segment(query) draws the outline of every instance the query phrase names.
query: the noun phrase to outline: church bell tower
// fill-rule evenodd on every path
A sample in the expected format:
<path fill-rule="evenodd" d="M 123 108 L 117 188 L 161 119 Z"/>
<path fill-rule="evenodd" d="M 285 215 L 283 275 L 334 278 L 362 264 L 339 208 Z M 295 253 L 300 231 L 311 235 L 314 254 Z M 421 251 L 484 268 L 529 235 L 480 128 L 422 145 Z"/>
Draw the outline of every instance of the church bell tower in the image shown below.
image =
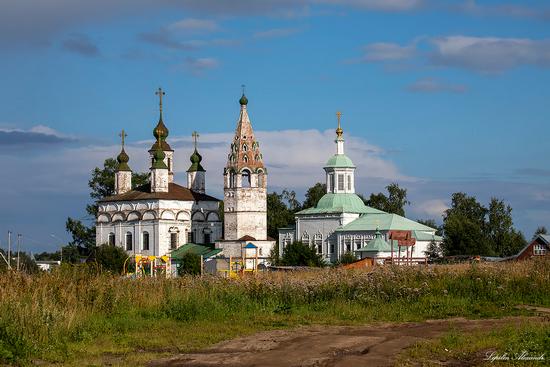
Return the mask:
<path fill-rule="evenodd" d="M 228 157 L 227 164 L 224 170 L 224 240 L 229 241 L 235 241 L 245 236 L 249 236 L 262 241 L 267 239 L 267 172 L 264 165 L 258 142 L 255 138 L 247 110 L 248 100 L 243 91 L 242 96 L 239 101 L 240 105 L 240 114 Z"/>

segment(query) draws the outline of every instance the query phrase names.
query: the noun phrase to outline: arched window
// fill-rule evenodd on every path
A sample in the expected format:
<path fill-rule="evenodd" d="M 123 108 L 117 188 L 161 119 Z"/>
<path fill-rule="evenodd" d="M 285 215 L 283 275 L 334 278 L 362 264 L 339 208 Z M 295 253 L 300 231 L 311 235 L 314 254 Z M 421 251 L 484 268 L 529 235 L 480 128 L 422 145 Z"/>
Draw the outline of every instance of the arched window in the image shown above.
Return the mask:
<path fill-rule="evenodd" d="M 344 191 L 344 175 L 342 174 L 338 174 L 338 191 L 340 192 Z"/>
<path fill-rule="evenodd" d="M 245 170 L 242 171 L 241 179 L 241 183 L 242 187 L 251 187 L 251 176 L 250 171 L 249 171 L 245 169 Z"/>
<path fill-rule="evenodd" d="M 144 251 L 148 251 L 149 249 L 149 233 L 145 231 L 142 235 L 142 247 Z"/>
<path fill-rule="evenodd" d="M 178 234 L 177 232 L 174 232 L 170 233 L 170 248 L 172 249 L 176 249 L 178 246 Z"/>
<path fill-rule="evenodd" d="M 323 253 L 322 244 L 322 234 L 319 233 L 315 235 L 314 240 L 314 246 L 318 254 L 322 254 Z"/>
<path fill-rule="evenodd" d="M 247 152 L 248 149 L 246 144 L 243 144 L 242 147 L 243 152 Z"/>
<path fill-rule="evenodd" d="M 329 176 L 329 191 L 333 193 L 335 192 L 335 181 L 334 174 L 331 173 Z"/>
<path fill-rule="evenodd" d="M 168 164 L 167 164 L 169 171 L 172 171 L 171 162 L 171 158 L 168 158 L 167 160 Z"/>
<path fill-rule="evenodd" d="M 348 191 L 351 191 L 351 186 L 352 176 L 350 175 L 347 176 L 348 180 L 346 181 L 348 181 L 347 183 L 348 189 L 347 187 Z"/>
<path fill-rule="evenodd" d="M 260 188 L 264 186 L 264 173 L 263 171 L 259 171 L 257 177 L 258 177 L 257 181 L 258 179 L 258 187 L 260 187 Z"/>
<path fill-rule="evenodd" d="M 346 236 L 344 241 L 345 247 L 345 251 L 347 252 L 351 252 L 352 250 L 352 241 L 351 236 Z"/>
<path fill-rule="evenodd" d="M 111 232 L 110 234 L 109 232 L 108 240 L 108 244 L 111 246 L 115 246 L 115 234 Z"/>
<path fill-rule="evenodd" d="M 248 157 L 249 156 L 245 155 L 243 157 L 243 162 L 246 163 L 248 162 Z"/>
<path fill-rule="evenodd" d="M 133 239 L 132 234 L 131 232 L 127 232 L 126 235 L 126 249 L 127 251 L 131 251 L 133 248 Z"/>
<path fill-rule="evenodd" d="M 304 244 L 309 245 L 310 243 L 310 237 L 308 233 L 307 232 L 302 234 L 301 242 Z"/>
<path fill-rule="evenodd" d="M 361 247 L 361 242 L 362 244 L 361 238 L 358 234 L 355 238 L 355 244 L 356 250 L 360 249 Z"/>

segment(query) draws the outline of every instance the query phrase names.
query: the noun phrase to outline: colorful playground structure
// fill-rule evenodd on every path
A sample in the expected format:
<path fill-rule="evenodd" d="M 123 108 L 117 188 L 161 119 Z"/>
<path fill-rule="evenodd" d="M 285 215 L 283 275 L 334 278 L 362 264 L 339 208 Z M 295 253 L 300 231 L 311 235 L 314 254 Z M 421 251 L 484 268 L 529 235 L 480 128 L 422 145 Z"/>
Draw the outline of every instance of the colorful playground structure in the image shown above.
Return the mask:
<path fill-rule="evenodd" d="M 132 255 L 127 258 L 124 264 L 124 274 L 129 277 L 139 278 L 147 276 L 156 277 L 160 276 L 169 277 L 173 276 L 172 271 L 171 257 L 169 255 L 159 256 L 147 256 L 139 254 Z M 129 268 L 133 265 L 133 269 Z"/>
<path fill-rule="evenodd" d="M 242 257 L 234 257 L 230 256 L 228 260 L 228 265 L 227 269 L 218 269 L 218 274 L 224 277 L 231 278 L 235 278 L 244 276 L 248 274 L 254 274 L 258 272 L 259 259 L 258 256 L 258 247 L 251 243 L 249 243 L 245 246 L 241 248 Z"/>

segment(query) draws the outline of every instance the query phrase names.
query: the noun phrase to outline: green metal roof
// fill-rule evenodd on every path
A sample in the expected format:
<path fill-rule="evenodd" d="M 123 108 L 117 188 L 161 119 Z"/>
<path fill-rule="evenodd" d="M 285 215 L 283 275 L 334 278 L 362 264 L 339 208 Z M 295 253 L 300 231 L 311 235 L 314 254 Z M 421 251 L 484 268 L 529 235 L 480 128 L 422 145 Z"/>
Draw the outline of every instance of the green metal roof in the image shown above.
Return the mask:
<path fill-rule="evenodd" d="M 378 232 L 377 230 L 375 239 L 372 240 L 367 243 L 367 245 L 355 251 L 360 252 L 391 252 L 391 245 L 386 242 L 379 231 Z"/>
<path fill-rule="evenodd" d="M 355 166 L 351 160 L 350 158 L 343 154 L 335 154 L 328 160 L 325 166 L 325 168 L 333 167 L 336 168 L 355 168 Z"/>
<path fill-rule="evenodd" d="M 297 215 L 306 214 L 337 213 L 347 212 L 345 213 L 357 213 L 361 214 L 370 213 L 374 214 L 379 213 L 385 213 L 382 211 L 366 206 L 358 195 L 350 193 L 326 193 L 319 201 L 316 207 L 309 208 L 298 212 Z"/>
<path fill-rule="evenodd" d="M 444 239 L 440 236 L 422 231 L 421 231 L 416 230 L 412 233 L 414 238 L 420 241 L 441 241 Z"/>
<path fill-rule="evenodd" d="M 181 259 L 185 253 L 190 252 L 198 255 L 202 255 L 204 258 L 208 258 L 212 257 L 216 255 L 222 251 L 221 249 L 214 249 L 210 247 L 191 243 L 187 243 L 174 250 L 171 251 L 171 257 L 174 259 Z"/>
<path fill-rule="evenodd" d="M 380 213 L 366 214 L 356 219 L 345 226 L 336 230 L 341 232 L 352 231 L 374 231 L 378 229 L 383 231 L 396 230 L 427 231 L 435 232 L 435 229 L 424 225 L 396 214 L 392 214 L 379 211 Z"/>

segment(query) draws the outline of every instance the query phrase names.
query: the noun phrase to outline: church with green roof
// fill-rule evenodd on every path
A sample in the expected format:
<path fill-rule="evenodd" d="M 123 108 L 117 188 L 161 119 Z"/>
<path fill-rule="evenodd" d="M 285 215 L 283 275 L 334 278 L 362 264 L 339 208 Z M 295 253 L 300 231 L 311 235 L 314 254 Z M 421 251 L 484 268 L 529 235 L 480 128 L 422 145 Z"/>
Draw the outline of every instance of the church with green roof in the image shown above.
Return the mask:
<path fill-rule="evenodd" d="M 286 246 L 295 241 L 300 241 L 311 246 L 328 262 L 336 262 L 346 253 L 353 253 L 358 259 L 369 257 L 381 259 L 407 257 L 420 261 L 426 257 L 425 252 L 431 242 L 442 242 L 442 237 L 435 235 L 435 229 L 398 215 L 385 212 L 365 205 L 363 201 L 355 192 L 355 171 L 356 167 L 344 151 L 343 131 L 340 125 L 340 114 L 338 113 L 338 127 L 336 131 L 336 153 L 328 159 L 324 167 L 326 175 L 326 192 L 315 207 L 305 209 L 295 214 L 295 226 L 288 228 L 280 228 L 278 241 L 280 256 Z M 406 236 L 406 241 L 396 240 L 400 237 Z"/>

